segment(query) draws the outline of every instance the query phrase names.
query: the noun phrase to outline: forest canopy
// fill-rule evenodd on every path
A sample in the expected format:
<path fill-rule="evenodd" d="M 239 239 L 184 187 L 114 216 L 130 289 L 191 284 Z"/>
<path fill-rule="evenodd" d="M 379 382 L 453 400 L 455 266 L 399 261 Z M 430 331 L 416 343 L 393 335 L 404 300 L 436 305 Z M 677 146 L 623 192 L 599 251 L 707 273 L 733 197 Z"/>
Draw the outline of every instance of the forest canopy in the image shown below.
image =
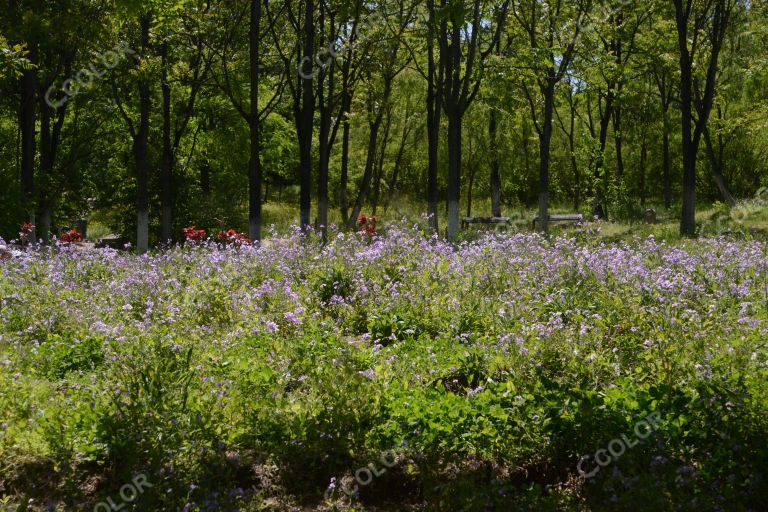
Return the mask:
<path fill-rule="evenodd" d="M 545 231 L 549 210 L 556 207 L 621 221 L 640 219 L 645 207 L 665 208 L 679 218 L 681 234 L 695 235 L 695 206 L 717 202 L 732 206 L 768 185 L 768 89 L 768 7 L 764 1 L 726 0 L 619 1 L 575 0 L 293 0 L 211 1 L 189 0 L 8 0 L 0 9 L 0 237 L 13 240 L 24 222 L 35 226 L 32 237 L 45 243 L 83 219 L 95 219 L 133 242 L 141 253 L 156 242 L 180 239 L 184 226 L 234 227 L 255 240 L 263 236 L 265 201 L 291 204 L 298 222 L 322 230 L 333 221 L 353 227 L 359 214 L 407 202 L 432 215 L 432 226 L 456 237 L 460 216 L 472 213 L 472 198 L 489 210 L 474 213 L 497 216 L 510 209 L 537 209 Z M 447 210 L 447 226 L 437 224 Z"/>

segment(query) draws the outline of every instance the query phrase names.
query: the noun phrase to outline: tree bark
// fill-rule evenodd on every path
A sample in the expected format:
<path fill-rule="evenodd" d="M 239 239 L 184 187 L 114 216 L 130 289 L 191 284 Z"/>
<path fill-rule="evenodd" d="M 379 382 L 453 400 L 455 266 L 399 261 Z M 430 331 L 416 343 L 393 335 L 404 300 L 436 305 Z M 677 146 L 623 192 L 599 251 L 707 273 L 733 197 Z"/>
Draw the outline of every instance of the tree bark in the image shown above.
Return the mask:
<path fill-rule="evenodd" d="M 314 20 L 314 0 L 305 0 L 303 57 L 306 72 L 302 78 L 302 104 L 298 119 L 298 128 L 300 156 L 300 225 L 303 230 L 311 225 L 311 173 L 312 165 L 311 150 L 313 135 L 313 121 L 315 109 L 315 101 L 312 83 L 313 83 L 311 64 L 314 58 L 314 39 L 315 35 Z"/>
<path fill-rule="evenodd" d="M 707 10 L 702 13 L 694 12 L 693 0 L 674 0 L 676 25 L 677 29 L 680 69 L 681 126 L 683 153 L 683 201 L 680 228 L 681 235 L 692 236 L 696 233 L 695 216 L 696 188 L 696 159 L 701 136 L 706 127 L 714 100 L 718 59 L 734 3 L 727 0 L 715 0 L 706 6 Z M 689 49 L 689 21 L 693 16 L 694 22 L 695 39 L 707 32 L 710 37 L 709 43 L 710 51 L 706 65 L 706 77 L 703 91 L 698 91 L 694 99 L 694 60 L 696 56 Z M 697 115 L 694 122 L 694 107 Z"/>
<path fill-rule="evenodd" d="M 397 153 L 393 164 L 393 168 L 389 186 L 389 191 L 385 207 L 388 207 L 391 202 L 397 195 L 397 189 L 399 170 L 404 158 L 405 150 L 407 142 L 411 129 L 411 125 L 409 121 L 411 114 L 410 101 L 406 105 L 405 115 L 403 121 L 403 128 Z"/>
<path fill-rule="evenodd" d="M 50 240 L 50 236 L 52 219 L 48 190 L 48 186 L 49 182 L 52 177 L 51 132 L 51 115 L 50 108 L 44 100 L 40 102 L 40 170 L 39 197 L 38 209 L 39 211 L 39 229 L 37 230 L 43 243 L 48 244 Z"/>
<path fill-rule="evenodd" d="M 390 132 L 392 121 L 391 104 L 386 113 L 386 119 L 384 123 L 384 130 L 381 143 L 378 149 L 379 153 L 378 163 L 376 164 L 373 182 L 372 200 L 371 209 L 372 214 L 376 215 L 381 191 L 381 184 L 384 174 L 384 163 L 386 155 L 386 151 L 390 138 Z"/>
<path fill-rule="evenodd" d="M 662 142 L 663 160 L 664 201 L 665 209 L 667 210 L 671 209 L 672 197 L 671 170 L 670 144 L 668 113 L 666 110 L 664 113 L 663 126 L 663 138 Z"/>
<path fill-rule="evenodd" d="M 435 48 L 437 41 L 437 17 L 435 7 L 435 0 L 427 0 L 428 12 L 428 35 L 427 39 L 428 73 L 426 103 L 427 101 L 427 133 L 428 151 L 427 190 L 428 212 L 430 216 L 430 225 L 435 233 L 439 228 L 438 219 L 438 197 L 437 184 L 441 113 L 440 98 L 442 94 L 443 71 L 442 58 L 439 65 L 435 56 Z"/>
<path fill-rule="evenodd" d="M 710 134 L 709 129 L 705 127 L 703 134 L 704 137 L 706 150 L 715 182 L 723 200 L 727 204 L 732 208 L 736 206 L 737 202 L 727 188 L 722 172 L 722 160 L 718 158 L 713 145 Z"/>
<path fill-rule="evenodd" d="M 261 126 L 259 114 L 260 58 L 260 50 L 259 45 L 261 37 L 260 30 L 262 11 L 261 0 L 251 0 L 249 38 L 250 90 L 250 108 L 248 121 L 250 133 L 250 150 L 248 170 L 249 182 L 249 238 L 254 241 L 261 241 L 262 183 L 263 179 L 260 159 L 261 133 Z"/>
<path fill-rule="evenodd" d="M 335 60 L 331 59 L 327 69 L 320 76 L 317 87 L 317 94 L 320 114 L 319 131 L 318 192 L 317 202 L 318 206 L 317 229 L 321 232 L 321 236 L 325 241 L 328 224 L 328 184 L 330 159 L 332 142 L 331 137 L 331 123 L 335 108 L 335 84 L 334 80 L 335 70 Z M 329 21 L 329 34 L 335 34 L 334 18 L 331 13 Z M 320 25 L 324 31 L 325 25 L 325 10 L 321 5 Z M 324 81 L 327 81 L 327 90 L 325 90 Z"/>
<path fill-rule="evenodd" d="M 27 57 L 33 67 L 24 70 L 21 79 L 21 100 L 19 112 L 19 123 L 21 135 L 21 188 L 27 213 L 25 222 L 36 225 L 35 190 L 34 172 L 36 149 L 36 102 L 38 78 L 36 65 L 38 61 L 37 56 L 37 44 L 31 41 L 27 43 L 29 49 Z M 33 244 L 37 241 L 35 228 L 29 235 L 29 242 Z"/>
<path fill-rule="evenodd" d="M 348 229 L 352 229 L 356 226 L 356 222 L 366 198 L 370 187 L 376 159 L 378 134 L 383 117 L 383 110 L 381 110 L 375 119 L 369 123 L 369 138 L 366 161 L 364 172 L 359 189 L 357 197 L 350 216 L 347 221 L 347 225 Z"/>
<path fill-rule="evenodd" d="M 149 225 L 148 202 L 148 144 L 151 98 L 150 84 L 146 78 L 142 78 L 139 87 L 139 95 L 140 99 L 139 110 L 140 118 L 138 130 L 133 145 L 133 149 L 137 178 L 137 251 L 139 255 L 146 253 L 148 249 L 148 233 Z M 140 18 L 141 34 L 141 46 L 145 53 L 149 46 L 151 18 L 149 14 L 145 14 Z"/>
<path fill-rule="evenodd" d="M 489 124 L 489 135 L 491 147 L 491 167 L 490 180 L 491 208 L 492 216 L 497 217 L 501 217 L 501 189 L 500 166 L 498 151 L 497 122 L 497 115 L 495 109 L 491 109 Z"/>
<path fill-rule="evenodd" d="M 448 211 L 447 236 L 448 240 L 454 240 L 458 234 L 459 226 L 459 211 L 460 191 L 461 169 L 462 147 L 461 141 L 462 133 L 462 124 L 461 117 L 454 113 L 448 113 L 448 137 L 447 141 L 448 149 L 448 161 L 447 203 Z"/>
<path fill-rule="evenodd" d="M 645 134 L 643 134 L 641 142 L 641 149 L 639 170 L 640 174 L 640 203 L 642 207 L 645 207 L 646 201 L 646 174 L 647 152 L 647 140 Z"/>
<path fill-rule="evenodd" d="M 339 203 L 341 216 L 342 220 L 347 218 L 349 206 L 348 203 L 348 176 L 349 156 L 350 130 L 349 115 L 351 111 L 352 95 L 345 84 L 342 94 L 341 103 L 341 114 L 343 117 L 343 125 L 340 184 L 340 190 Z M 343 77 L 343 81 L 346 85 L 347 79 Z"/>
<path fill-rule="evenodd" d="M 622 178 L 624 174 L 624 170 L 621 123 L 622 119 L 622 111 L 620 105 L 615 105 L 613 115 L 614 139 L 616 158 L 616 174 L 618 178 Z M 619 91 L 621 88 L 621 84 L 619 84 Z"/>
<path fill-rule="evenodd" d="M 40 170 L 39 197 L 39 218 L 40 227 L 38 231 L 43 242 L 49 244 L 52 227 L 52 212 L 51 185 L 53 178 L 55 162 L 62 129 L 65 120 L 66 104 L 59 107 L 55 122 L 52 122 L 52 111 L 45 99 L 45 95 L 43 91 L 39 96 L 39 103 L 41 123 L 40 130 Z M 65 64 L 65 73 L 68 77 L 70 71 L 70 64 Z"/>
<path fill-rule="evenodd" d="M 548 232 L 548 205 L 549 183 L 549 167 L 552 126 L 554 107 L 555 81 L 554 77 L 550 76 L 547 80 L 546 86 L 542 91 L 544 98 L 544 109 L 542 121 L 542 128 L 539 135 L 540 149 L 539 190 L 538 198 L 539 200 L 539 229 L 544 233 Z"/>
<path fill-rule="evenodd" d="M 173 169 L 174 157 L 171 136 L 171 89 L 168 77 L 168 42 L 163 42 L 160 51 L 162 76 L 161 80 L 162 98 L 162 112 L 163 118 L 162 137 L 163 143 L 160 178 L 161 190 L 161 243 L 169 243 L 172 239 L 173 207 Z"/>

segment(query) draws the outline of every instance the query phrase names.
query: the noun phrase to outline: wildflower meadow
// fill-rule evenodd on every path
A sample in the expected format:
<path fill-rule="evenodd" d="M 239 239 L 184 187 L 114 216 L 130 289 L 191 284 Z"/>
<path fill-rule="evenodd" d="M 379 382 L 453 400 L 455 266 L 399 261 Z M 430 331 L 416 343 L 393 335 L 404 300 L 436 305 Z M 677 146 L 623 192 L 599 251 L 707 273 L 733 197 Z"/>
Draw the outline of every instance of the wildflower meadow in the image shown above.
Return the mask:
<path fill-rule="evenodd" d="M 328 241 L 297 231 L 258 245 L 204 239 L 195 229 L 185 244 L 141 256 L 109 249 L 84 251 L 70 244 L 25 251 L 0 263 L 0 494 L 9 510 L 759 510 L 768 501 L 768 379 L 768 249 L 765 241 L 713 239 L 667 243 L 649 237 L 608 244 L 571 235 L 548 239 L 534 234 L 490 234 L 454 245 L 403 222 L 378 233 L 329 232 Z"/>

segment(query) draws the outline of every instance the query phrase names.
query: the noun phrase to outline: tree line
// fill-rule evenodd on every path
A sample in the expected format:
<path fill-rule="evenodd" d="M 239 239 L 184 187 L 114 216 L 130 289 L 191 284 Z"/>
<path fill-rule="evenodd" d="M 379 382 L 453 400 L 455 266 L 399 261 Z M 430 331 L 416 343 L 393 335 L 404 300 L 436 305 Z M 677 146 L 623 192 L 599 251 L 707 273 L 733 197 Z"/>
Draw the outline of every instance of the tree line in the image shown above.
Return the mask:
<path fill-rule="evenodd" d="M 537 207 L 544 232 L 552 204 L 626 221 L 651 202 L 679 212 L 681 234 L 694 236 L 697 199 L 731 204 L 766 185 L 768 10 L 764 1 L 740 0 L 373 0 L 144 0 L 7 0 L 0 11 L 0 202 L 0 234 L 10 238 L 23 221 L 37 226 L 30 236 L 45 241 L 73 220 L 98 210 L 115 230 L 134 234 L 138 252 L 146 252 L 151 242 L 174 240 L 187 224 L 243 224 L 254 241 L 263 237 L 264 200 L 296 201 L 301 225 L 324 231 L 332 208 L 349 228 L 361 213 L 407 200 L 424 206 L 436 231 L 442 207 L 447 211 L 447 237 L 457 236 L 462 204 L 471 212 L 473 197 L 489 198 L 491 215 L 501 216 L 503 208 Z"/>

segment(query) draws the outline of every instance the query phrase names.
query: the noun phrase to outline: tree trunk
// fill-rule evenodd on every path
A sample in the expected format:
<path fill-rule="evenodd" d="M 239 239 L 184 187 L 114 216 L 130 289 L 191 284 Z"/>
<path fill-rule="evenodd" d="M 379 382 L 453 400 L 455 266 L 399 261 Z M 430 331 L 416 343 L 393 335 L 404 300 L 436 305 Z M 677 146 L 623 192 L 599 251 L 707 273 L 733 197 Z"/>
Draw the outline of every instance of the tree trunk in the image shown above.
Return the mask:
<path fill-rule="evenodd" d="M 36 98 L 38 77 L 36 65 L 38 61 L 37 56 L 37 45 L 30 41 L 27 58 L 34 67 L 24 70 L 21 80 L 21 100 L 19 112 L 19 122 L 21 134 L 21 188 L 27 213 L 25 221 L 35 226 L 36 222 L 35 213 L 35 190 L 34 175 L 36 148 Z M 36 243 L 36 232 L 34 228 L 29 235 L 29 243 Z"/>
<path fill-rule="evenodd" d="M 369 140 L 365 168 L 356 200 L 350 216 L 347 222 L 348 229 L 352 229 L 356 226 L 356 222 L 368 193 L 370 186 L 376 158 L 378 134 L 383 115 L 384 114 L 380 112 L 376 119 L 369 123 Z"/>
<path fill-rule="evenodd" d="M 173 203 L 172 178 L 174 158 L 171 136 L 171 88 L 168 79 L 168 45 L 165 41 L 160 49 L 162 77 L 161 82 L 163 104 L 162 108 L 163 118 L 163 126 L 162 130 L 163 144 L 160 181 L 161 185 L 161 243 L 171 243 L 173 236 L 172 229 Z"/>
<path fill-rule="evenodd" d="M 386 204 L 387 208 L 391 202 L 397 195 L 397 189 L 399 170 L 403 162 L 406 146 L 411 129 L 410 119 L 411 115 L 411 104 L 409 100 L 406 104 L 406 108 L 405 115 L 403 119 L 403 128 L 397 153 L 393 164 L 393 168 L 389 186 L 389 192 Z"/>
<path fill-rule="evenodd" d="M 706 150 L 715 182 L 723 200 L 732 208 L 737 204 L 735 199 L 727 189 L 722 172 L 722 161 L 719 160 L 714 149 L 710 134 L 709 129 L 705 127 L 703 132 Z"/>
<path fill-rule="evenodd" d="M 360 17 L 360 2 L 356 1 L 353 21 L 347 32 L 350 42 L 345 59 L 342 65 L 341 105 L 339 114 L 343 127 L 340 180 L 339 202 L 342 224 L 347 219 L 349 207 L 348 184 L 349 149 L 351 129 L 349 119 L 351 111 L 355 80 L 353 76 L 351 65 L 354 59 L 354 52 Z"/>
<path fill-rule="evenodd" d="M 574 178 L 574 191 L 573 195 L 574 205 L 574 211 L 578 211 L 581 205 L 581 178 L 576 157 L 575 138 L 575 126 L 576 110 L 572 102 L 571 104 L 570 113 L 570 130 L 568 136 L 571 167 Z"/>
<path fill-rule="evenodd" d="M 381 191 L 381 183 L 384 173 L 384 163 L 386 155 L 386 150 L 389 143 L 391 126 L 392 122 L 391 107 L 387 110 L 382 141 L 379 150 L 379 155 L 378 162 L 375 168 L 373 183 L 372 199 L 371 210 L 372 214 L 376 215 Z"/>
<path fill-rule="evenodd" d="M 342 94 L 342 98 L 341 115 L 344 116 L 343 127 L 340 186 L 340 195 L 339 202 L 341 216 L 342 220 L 347 218 L 349 206 L 348 203 L 348 175 L 349 155 L 350 133 L 350 124 L 348 119 L 351 108 L 352 95 L 345 89 Z"/>
<path fill-rule="evenodd" d="M 448 240 L 454 240 L 458 234 L 459 228 L 459 211 L 460 191 L 461 169 L 462 147 L 461 141 L 462 135 L 462 117 L 456 112 L 450 112 L 448 116 L 448 156 L 449 160 L 448 171 L 447 198 L 448 215 L 447 236 Z"/>
<path fill-rule="evenodd" d="M 206 200 L 210 198 L 211 191 L 210 186 L 210 172 L 211 170 L 210 163 L 206 158 L 206 161 L 201 165 L 200 170 L 200 185 L 201 191 L 203 196 Z"/>
<path fill-rule="evenodd" d="M 501 217 L 501 191 L 500 164 L 498 155 L 497 120 L 496 110 L 491 108 L 489 124 L 489 135 L 491 146 L 491 166 L 490 181 L 491 203 L 491 211 L 493 217 Z"/>
<path fill-rule="evenodd" d="M 614 108 L 613 118 L 614 136 L 614 140 L 616 156 L 616 174 L 618 178 L 622 178 L 624 174 L 624 164 L 623 159 L 621 123 L 622 119 L 622 113 L 620 105 L 616 105 Z M 619 83 L 619 89 L 622 87 Z"/>
<path fill-rule="evenodd" d="M 664 199 L 665 209 L 667 210 L 671 209 L 672 197 L 671 168 L 670 149 L 669 124 L 668 117 L 668 113 L 665 109 L 664 113 L 663 126 L 663 139 L 662 143 L 663 159 L 663 171 L 664 193 Z"/>
<path fill-rule="evenodd" d="M 150 84 L 145 78 L 139 83 L 139 93 L 140 99 L 139 110 L 140 118 L 139 127 L 133 145 L 133 149 L 137 178 L 137 251 L 139 255 L 146 253 L 148 249 L 148 230 L 149 226 L 148 203 L 148 144 L 151 98 Z M 145 53 L 149 46 L 150 28 L 151 22 L 150 15 L 141 16 L 140 24 L 141 28 L 141 46 Z"/>
<path fill-rule="evenodd" d="M 437 18 L 434 0 L 427 0 L 429 21 L 428 22 L 428 38 L 427 42 L 428 62 L 427 105 L 427 131 L 428 153 L 427 187 L 428 212 L 430 216 L 430 226 L 436 233 L 439 229 L 438 218 L 438 193 L 437 186 L 439 143 L 439 138 L 441 119 L 441 113 L 440 98 L 442 94 L 442 66 L 437 63 L 435 55 L 435 48 L 437 44 L 436 30 Z"/>
<path fill-rule="evenodd" d="M 475 173 L 475 169 L 472 167 L 470 167 L 468 175 L 468 182 L 466 216 L 471 218 L 472 206 L 472 198 L 474 182 Z M 501 216 L 499 215 L 494 215 L 495 216 Z"/>
<path fill-rule="evenodd" d="M 334 79 L 335 61 L 331 59 L 327 69 L 319 75 L 317 86 L 317 93 L 319 113 L 320 114 L 318 140 L 319 150 L 317 196 L 317 212 L 316 229 L 320 231 L 322 239 L 326 239 L 328 220 L 328 188 L 329 164 L 331 149 L 331 125 L 333 113 L 334 93 Z M 322 40 L 325 30 L 325 9 L 321 3 L 319 22 Z M 334 22 L 332 14 L 329 20 L 329 28 L 328 33 L 334 34 Z M 325 80 L 327 80 L 327 92 L 325 88 Z"/>
<path fill-rule="evenodd" d="M 40 103 L 40 171 L 39 196 L 39 202 L 38 206 L 39 214 L 39 229 L 37 230 L 43 243 L 48 244 L 50 240 L 52 217 L 49 196 L 49 183 L 52 177 L 52 157 L 51 150 L 52 146 L 51 133 L 51 109 L 43 99 Z"/>
<path fill-rule="evenodd" d="M 527 117 L 523 116 L 522 125 L 522 137 L 523 161 L 525 173 L 525 179 L 526 187 L 520 187 L 518 197 L 522 204 L 529 206 L 531 205 L 530 196 L 532 195 L 528 189 L 527 185 L 530 184 L 531 168 L 530 147 L 531 129 Z"/>
<path fill-rule="evenodd" d="M 540 143 L 539 196 L 539 226 L 541 232 L 548 233 L 548 204 L 549 182 L 549 171 L 550 149 L 552 129 L 552 124 L 554 108 L 555 81 L 552 77 L 548 77 L 546 86 L 542 92 L 544 97 L 544 109 L 542 123 L 542 129 L 539 137 Z"/>
<path fill-rule="evenodd" d="M 641 144 L 641 149 L 639 170 L 640 174 L 640 203 L 642 207 L 645 207 L 646 201 L 646 174 L 647 152 L 647 139 L 643 133 Z"/>
<path fill-rule="evenodd" d="M 697 149 L 693 143 L 692 80 L 692 62 L 689 56 L 688 43 L 688 20 L 683 7 L 683 0 L 675 0 L 680 70 L 681 129 L 683 161 L 683 192 L 680 231 L 682 235 L 693 236 L 695 232 L 696 169 L 695 171 Z"/>
<path fill-rule="evenodd" d="M 595 163 L 594 175 L 596 186 L 593 210 L 593 215 L 599 218 L 605 217 L 606 208 L 605 204 L 605 190 L 606 178 L 604 170 L 605 164 L 605 152 L 607 144 L 607 137 L 609 124 L 612 118 L 614 94 L 613 89 L 616 83 L 609 83 L 606 95 L 605 106 L 601 114 L 599 136 L 599 151 Z"/>
<path fill-rule="evenodd" d="M 248 170 L 249 182 L 249 238 L 254 241 L 261 241 L 262 179 L 262 171 L 260 159 L 260 143 L 261 127 L 259 115 L 260 57 L 259 53 L 261 12 L 261 0 L 251 0 L 249 37 L 250 91 L 250 110 L 249 114 L 250 150 Z"/>
<path fill-rule="evenodd" d="M 314 39 L 315 35 L 314 20 L 314 0 L 305 0 L 304 41 L 303 56 L 305 60 L 306 72 L 303 77 L 302 104 L 299 121 L 300 171 L 300 225 L 303 230 L 311 225 L 311 173 L 312 165 L 311 150 L 313 134 L 313 120 L 315 108 L 312 72 L 311 68 L 314 57 Z"/>

